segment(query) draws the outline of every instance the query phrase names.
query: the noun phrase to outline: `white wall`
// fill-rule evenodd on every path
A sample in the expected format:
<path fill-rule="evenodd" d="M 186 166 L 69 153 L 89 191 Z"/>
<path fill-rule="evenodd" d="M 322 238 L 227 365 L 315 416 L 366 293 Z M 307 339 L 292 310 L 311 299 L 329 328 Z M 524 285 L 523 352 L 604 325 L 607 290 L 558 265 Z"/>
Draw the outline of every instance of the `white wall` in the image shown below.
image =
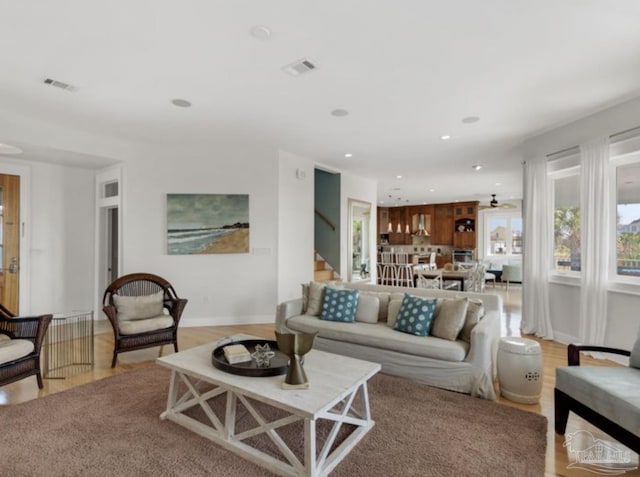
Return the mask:
<path fill-rule="evenodd" d="M 154 148 L 140 148 L 135 159 L 126 162 L 123 166 L 123 273 L 150 272 L 163 276 L 171 282 L 179 295 L 190 299 L 183 316 L 185 325 L 213 325 L 273 321 L 275 314 L 277 291 L 278 179 L 279 173 L 278 155 L 276 149 L 248 144 L 231 144 L 215 143 L 206 147 Z M 250 218 L 250 254 L 166 255 L 166 197 L 167 193 L 206 193 L 249 194 Z"/>
<path fill-rule="evenodd" d="M 568 148 L 576 146 L 590 139 L 610 135 L 640 126 L 640 99 L 634 99 L 546 133 L 528 140 L 523 144 L 523 155 L 525 159 L 543 156 Z M 609 346 L 631 349 L 640 325 L 637 311 L 640 307 L 640 286 L 631 294 L 610 290 L 608 296 L 608 323 L 605 344 Z M 570 284 L 549 283 L 551 317 L 553 329 L 560 341 L 576 341 L 579 333 L 578 322 L 578 305 L 580 297 L 579 283 Z"/>
<path fill-rule="evenodd" d="M 300 283 L 311 280 L 313 273 L 313 161 L 254 142 L 234 142 L 211 138 L 211 143 L 173 146 L 163 141 L 147 145 L 68 128 L 0 110 L 0 125 L 4 141 L 31 145 L 34 152 L 55 147 L 58 160 L 73 164 L 86 160 L 85 166 L 97 169 L 120 162 L 122 169 L 122 214 L 121 274 L 143 271 L 159 274 L 172 282 L 180 295 L 189 299 L 182 325 L 215 325 L 274 321 L 277 301 L 300 296 Z M 31 180 L 30 210 L 27 227 L 32 241 L 28 256 L 29 293 L 21 311 L 37 313 L 94 308 L 95 279 L 95 172 L 89 169 L 38 162 L 38 157 L 33 157 L 29 164 Z M 167 193 L 240 193 L 250 195 L 250 253 L 172 256 L 166 254 L 166 197 Z M 346 270 L 347 222 L 347 199 L 352 198 L 376 204 L 376 184 L 344 173 L 342 180 L 343 269 Z M 375 215 L 371 223 L 371 248 L 375 249 Z M 306 173 L 304 181 L 296 178 L 296 168 Z M 100 310 L 95 310 L 95 317 L 102 317 Z"/>
<path fill-rule="evenodd" d="M 314 227 L 314 163 L 307 159 L 281 150 L 279 162 L 278 195 L 278 246 L 277 250 L 278 264 L 278 302 L 299 297 L 301 292 L 301 283 L 309 282 L 313 277 Z"/>
<path fill-rule="evenodd" d="M 10 173 L 12 168 L 17 162 L 23 170 L 21 186 L 27 193 L 22 195 L 21 218 L 25 225 L 26 240 L 21 240 L 21 247 L 28 249 L 21 251 L 21 273 L 26 274 L 26 283 L 21 283 L 21 292 L 20 314 L 23 315 L 92 309 L 93 269 L 94 214 L 93 205 L 94 186 L 93 171 L 85 169 L 27 161 L 14 161 L 3 158 L 0 162 L 0 171 Z"/>

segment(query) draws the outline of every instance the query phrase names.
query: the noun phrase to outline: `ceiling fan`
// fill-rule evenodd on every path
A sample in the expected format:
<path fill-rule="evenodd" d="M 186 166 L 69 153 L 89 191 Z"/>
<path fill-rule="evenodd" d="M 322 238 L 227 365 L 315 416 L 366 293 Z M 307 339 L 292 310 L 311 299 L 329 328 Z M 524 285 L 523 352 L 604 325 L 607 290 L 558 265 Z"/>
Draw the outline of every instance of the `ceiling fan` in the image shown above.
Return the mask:
<path fill-rule="evenodd" d="M 488 204 L 489 205 L 480 205 L 479 208 L 481 210 L 486 209 L 501 208 L 505 209 L 506 208 L 516 208 L 516 205 L 509 203 L 504 203 L 500 204 L 496 198 L 496 194 L 491 194 L 491 199 Z"/>

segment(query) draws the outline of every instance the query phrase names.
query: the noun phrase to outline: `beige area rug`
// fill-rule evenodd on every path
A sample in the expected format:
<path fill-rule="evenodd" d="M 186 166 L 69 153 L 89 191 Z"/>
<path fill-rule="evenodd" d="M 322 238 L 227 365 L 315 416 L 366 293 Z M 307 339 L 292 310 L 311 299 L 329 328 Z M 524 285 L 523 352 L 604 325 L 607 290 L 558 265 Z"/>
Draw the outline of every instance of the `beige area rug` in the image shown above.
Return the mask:
<path fill-rule="evenodd" d="M 172 422 L 159 420 L 159 415 L 166 406 L 169 372 L 157 365 L 147 367 L 78 387 L 71 390 L 14 406 L 0 406 L 0 428 L 3 434 L 0 449 L 0 476 L 205 476 L 244 477 L 273 475 Z M 544 474 L 547 423 L 545 417 L 463 395 L 435 389 L 398 378 L 379 374 L 370 381 L 369 390 L 373 416 L 377 424 L 333 472 L 332 476 L 540 476 Z M 301 445 L 302 427 L 295 424 L 282 430 L 284 439 Z"/>

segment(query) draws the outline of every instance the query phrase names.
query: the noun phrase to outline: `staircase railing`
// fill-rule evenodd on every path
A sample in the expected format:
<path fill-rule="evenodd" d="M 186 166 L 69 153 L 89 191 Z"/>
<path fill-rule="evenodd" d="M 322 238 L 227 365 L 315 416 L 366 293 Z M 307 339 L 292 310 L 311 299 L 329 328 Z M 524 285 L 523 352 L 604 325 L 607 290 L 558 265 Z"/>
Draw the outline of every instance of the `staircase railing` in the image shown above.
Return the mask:
<path fill-rule="evenodd" d="M 331 227 L 331 229 L 335 231 L 336 227 L 330 219 L 323 213 L 320 210 L 316 209 L 315 210 L 315 214 L 317 215 L 326 223 Z"/>

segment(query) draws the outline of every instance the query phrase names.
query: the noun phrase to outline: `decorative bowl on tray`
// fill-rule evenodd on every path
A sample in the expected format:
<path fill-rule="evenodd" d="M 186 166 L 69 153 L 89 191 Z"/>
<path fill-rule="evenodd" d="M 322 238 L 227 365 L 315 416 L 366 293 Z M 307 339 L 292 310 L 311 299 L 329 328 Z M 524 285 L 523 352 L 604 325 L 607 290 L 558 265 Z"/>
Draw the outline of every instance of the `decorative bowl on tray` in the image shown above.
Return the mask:
<path fill-rule="evenodd" d="M 215 348 L 212 353 L 212 363 L 214 367 L 223 371 L 241 376 L 256 377 L 265 377 L 282 375 L 287 372 L 289 360 L 289 356 L 279 350 L 276 340 L 257 339 L 252 340 L 245 340 L 226 343 Z M 256 346 L 264 347 L 267 343 L 270 350 L 275 355 L 268 360 L 268 365 L 259 365 L 255 358 L 245 362 L 232 364 L 228 363 L 224 354 L 224 347 L 237 344 L 240 344 L 245 346 L 252 355 L 260 351 Z"/>

